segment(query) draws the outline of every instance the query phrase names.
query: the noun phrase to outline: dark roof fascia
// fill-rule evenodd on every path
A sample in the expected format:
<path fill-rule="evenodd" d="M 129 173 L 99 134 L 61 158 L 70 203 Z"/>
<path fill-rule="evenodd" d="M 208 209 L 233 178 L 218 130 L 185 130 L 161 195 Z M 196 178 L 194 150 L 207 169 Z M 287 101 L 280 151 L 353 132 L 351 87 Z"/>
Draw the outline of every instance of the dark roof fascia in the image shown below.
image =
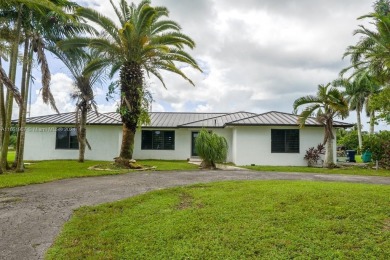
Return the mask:
<path fill-rule="evenodd" d="M 299 125 L 297 124 L 243 124 L 227 123 L 226 126 L 295 126 L 299 127 Z M 332 127 L 337 128 L 347 128 L 355 126 L 352 124 L 348 124 L 350 125 L 335 125 Z M 304 125 L 304 127 L 324 127 L 324 125 Z"/>
<path fill-rule="evenodd" d="M 337 128 L 350 128 L 356 126 L 353 124 L 349 124 L 347 125 L 335 125 L 332 127 Z"/>
<path fill-rule="evenodd" d="M 156 126 L 142 126 L 141 129 L 176 129 L 179 127 L 169 126 L 160 126 L 162 127 Z"/>
<path fill-rule="evenodd" d="M 229 123 L 225 125 L 230 126 L 294 126 L 299 127 L 299 125 L 297 124 L 241 124 Z M 307 126 L 322 127 L 324 126 L 316 125 L 304 125 Z"/>

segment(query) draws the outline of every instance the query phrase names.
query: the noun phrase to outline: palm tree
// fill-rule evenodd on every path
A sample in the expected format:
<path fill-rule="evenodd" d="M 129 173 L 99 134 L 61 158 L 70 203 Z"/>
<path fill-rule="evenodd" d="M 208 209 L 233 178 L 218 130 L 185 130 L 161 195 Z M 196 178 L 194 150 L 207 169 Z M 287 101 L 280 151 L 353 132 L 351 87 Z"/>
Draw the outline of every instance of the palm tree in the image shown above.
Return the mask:
<path fill-rule="evenodd" d="M 86 133 L 87 113 L 93 108 L 97 113 L 97 106 L 94 99 L 93 86 L 96 85 L 104 74 L 104 67 L 91 72 L 86 72 L 85 69 L 90 62 L 96 58 L 97 53 L 94 51 L 87 52 L 79 49 L 64 51 L 54 46 L 50 46 L 48 49 L 54 54 L 63 62 L 70 72 L 74 81 L 76 91 L 72 94 L 72 98 L 76 100 L 76 126 L 78 135 L 79 147 L 79 162 L 84 162 L 85 152 L 86 145 L 90 150 L 91 148 L 86 137 Z"/>
<path fill-rule="evenodd" d="M 360 17 L 357 19 L 364 19 L 368 18 L 373 20 L 374 28 L 375 29 L 367 28 L 361 24 L 358 29 L 354 31 L 354 35 L 358 35 L 361 37 L 356 45 L 348 47 L 343 57 L 350 56 L 351 65 L 341 71 L 342 74 L 351 69 L 355 69 L 353 75 L 358 74 L 365 71 L 369 71 L 379 82 L 382 85 L 386 84 L 390 82 L 390 69 L 387 65 L 390 61 L 390 20 L 388 16 L 390 12 L 390 0 L 378 0 L 374 6 L 374 12 Z"/>
<path fill-rule="evenodd" d="M 349 109 L 352 111 L 356 111 L 357 119 L 357 125 L 358 139 L 359 149 L 362 149 L 362 129 L 361 114 L 364 106 L 370 94 L 370 87 L 372 84 L 370 80 L 366 74 L 361 75 L 357 74 L 352 79 L 348 79 L 342 78 L 335 80 L 332 84 L 336 87 L 344 87 L 344 91 L 343 94 L 349 104 Z"/>
<path fill-rule="evenodd" d="M 113 77 L 119 70 L 120 86 L 120 103 L 119 112 L 123 121 L 122 141 L 120 153 L 116 163 L 126 164 L 133 157 L 134 137 L 143 111 L 142 107 L 144 80 L 145 75 L 153 74 L 165 85 L 160 71 L 165 70 L 179 75 L 193 85 L 192 81 L 181 71 L 176 62 L 189 65 L 196 69 L 200 70 L 197 63 L 184 49 L 185 47 L 194 48 L 195 44 L 191 38 L 181 32 L 180 25 L 171 20 L 162 19 L 168 16 L 168 10 L 164 7 L 152 7 L 149 0 L 140 1 L 139 5 L 129 4 L 124 0 L 120 0 L 119 8 L 110 0 L 119 21 L 119 27 L 116 22 L 92 9 L 86 8 L 79 9 L 79 15 L 99 25 L 103 31 L 101 38 L 76 38 L 65 41 L 59 44 L 65 48 L 84 47 L 88 46 L 99 51 L 101 55 L 100 59 L 96 60 L 91 64 L 90 68 L 111 67 L 110 77 Z"/>
<path fill-rule="evenodd" d="M 30 72 L 32 64 L 32 52 L 36 53 L 38 62 L 41 66 L 42 78 L 42 96 L 45 103 L 49 104 L 58 112 L 56 107 L 54 98 L 50 90 L 50 85 L 51 75 L 45 53 L 45 46 L 49 44 L 83 31 L 92 31 L 89 26 L 84 25 L 80 23 L 78 17 L 73 14 L 78 5 L 67 0 L 10 0 L 0 6 L 1 8 L 0 17 L 4 19 L 9 18 L 9 23 L 14 24 L 17 37 L 13 44 L 14 54 L 11 59 L 11 78 L 16 71 L 17 46 L 23 34 L 25 50 L 23 57 L 22 82 L 22 95 L 24 99 L 24 106 L 20 106 L 19 113 L 19 129 L 24 129 L 26 113 L 28 86 L 31 77 Z M 23 164 L 24 132 L 19 130 L 18 134 L 15 163 L 17 172 L 24 171 Z M 7 117 L 6 124 L 10 124 L 10 116 L 12 112 L 12 99 L 9 95 L 7 105 Z M 5 165 L 8 145 L 3 145 L 2 154 L 2 165 Z M 4 143 L 8 143 L 7 138 L 8 133 L 6 131 Z"/>
<path fill-rule="evenodd" d="M 298 123 L 300 124 L 300 127 L 304 127 L 306 121 L 309 117 L 314 116 L 318 122 L 323 124 L 325 129 L 323 144 L 326 145 L 326 150 L 324 163 L 326 167 L 330 168 L 334 166 L 334 161 L 333 144 L 335 138 L 333 128 L 333 122 L 335 117 L 341 117 L 343 120 L 348 114 L 348 102 L 337 88 L 331 87 L 330 82 L 326 85 L 319 85 L 318 90 L 316 95 L 310 95 L 299 98 L 293 103 L 294 113 L 298 114 L 298 107 L 304 106 L 304 108 L 299 115 Z"/>

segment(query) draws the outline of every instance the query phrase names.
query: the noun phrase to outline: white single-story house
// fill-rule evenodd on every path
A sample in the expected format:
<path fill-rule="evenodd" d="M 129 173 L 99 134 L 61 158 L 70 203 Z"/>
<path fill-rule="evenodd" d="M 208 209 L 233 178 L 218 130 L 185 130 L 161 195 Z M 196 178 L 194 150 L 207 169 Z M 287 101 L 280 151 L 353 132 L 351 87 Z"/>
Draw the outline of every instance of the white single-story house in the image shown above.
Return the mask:
<path fill-rule="evenodd" d="M 297 115 L 273 111 L 268 113 L 258 114 L 246 112 L 224 113 L 192 113 L 150 112 L 151 124 L 143 127 L 136 131 L 134 151 L 134 159 L 143 159 L 182 160 L 197 156 L 194 146 L 194 141 L 199 131 L 203 128 L 210 130 L 226 138 L 229 146 L 229 151 L 227 161 L 240 165 L 275 165 L 296 166 L 307 165 L 304 156 L 307 149 L 322 143 L 324 134 L 324 127 L 313 118 L 308 119 L 304 128 L 299 128 L 297 121 Z M 64 113 L 28 118 L 26 126 L 25 152 L 24 159 L 29 160 L 78 159 L 78 145 L 75 127 L 75 113 Z M 93 150 L 86 149 L 85 158 L 89 160 L 111 160 L 119 155 L 122 136 L 122 123 L 119 114 L 114 112 L 97 114 L 90 111 L 87 122 L 87 138 Z M 334 128 L 340 128 L 352 127 L 351 124 L 335 121 Z"/>

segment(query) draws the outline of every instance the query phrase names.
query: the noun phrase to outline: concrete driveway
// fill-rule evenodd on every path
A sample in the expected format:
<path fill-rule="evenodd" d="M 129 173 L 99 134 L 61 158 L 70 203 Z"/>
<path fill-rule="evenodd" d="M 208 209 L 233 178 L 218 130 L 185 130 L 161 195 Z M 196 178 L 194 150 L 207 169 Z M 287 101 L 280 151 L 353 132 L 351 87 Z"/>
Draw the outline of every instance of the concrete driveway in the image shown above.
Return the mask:
<path fill-rule="evenodd" d="M 64 224 L 71 216 L 73 210 L 81 206 L 92 205 L 120 200 L 126 198 L 152 190 L 176 186 L 215 181 L 238 180 L 292 180 L 329 181 L 363 183 L 390 185 L 390 178 L 382 177 L 312 174 L 295 173 L 257 172 L 244 170 L 236 171 L 193 171 L 171 172 L 144 172 L 121 175 L 70 179 L 41 184 L 12 188 L 0 189 L 0 259 L 12 260 L 33 259 L 42 259 L 45 252 L 52 243 Z"/>

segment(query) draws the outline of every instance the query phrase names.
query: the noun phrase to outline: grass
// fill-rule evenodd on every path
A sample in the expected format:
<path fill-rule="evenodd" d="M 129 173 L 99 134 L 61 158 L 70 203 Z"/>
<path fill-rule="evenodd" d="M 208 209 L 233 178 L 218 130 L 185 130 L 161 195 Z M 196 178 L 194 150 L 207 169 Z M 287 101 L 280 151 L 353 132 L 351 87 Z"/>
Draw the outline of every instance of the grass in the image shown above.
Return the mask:
<path fill-rule="evenodd" d="M 374 166 L 372 165 L 367 168 L 364 168 L 356 166 L 337 168 L 332 169 L 311 167 L 303 166 L 267 166 L 257 165 L 255 166 L 241 166 L 241 167 L 257 171 L 280 172 L 295 172 L 310 173 L 333 174 L 359 175 L 368 176 L 379 176 L 390 177 L 390 170 L 381 169 L 377 170 L 373 168 Z M 355 155 L 355 159 L 357 163 L 362 163 L 361 155 Z"/>
<path fill-rule="evenodd" d="M 241 167 L 256 171 L 275 172 L 295 172 L 310 173 L 333 174 L 357 175 L 368 176 L 379 176 L 390 177 L 390 171 L 383 169 L 377 170 L 369 168 L 354 167 L 340 168 L 329 169 L 325 168 L 319 168 L 303 166 L 243 166 Z"/>
<path fill-rule="evenodd" d="M 20 186 L 32 184 L 43 183 L 63 179 L 81 177 L 108 175 L 123 174 L 131 172 L 135 170 L 119 169 L 112 167 L 108 170 L 100 171 L 102 170 L 88 170 L 89 167 L 97 165 L 107 166 L 111 164 L 111 162 L 101 161 L 87 161 L 83 163 L 78 163 L 77 161 L 69 160 L 54 160 L 50 161 L 35 161 L 26 164 L 26 168 L 24 173 L 10 173 L 0 174 L 0 188 Z M 189 164 L 185 161 L 177 161 L 139 160 L 140 164 L 155 166 L 157 171 L 180 170 L 191 170 L 198 169 L 198 166 Z M 13 161 L 12 154 L 9 157 L 9 161 Z"/>
<path fill-rule="evenodd" d="M 84 207 L 76 210 L 70 221 L 66 223 L 60 235 L 46 255 L 46 259 L 260 259 L 390 259 L 390 187 L 377 185 L 334 183 L 278 181 L 243 181 L 206 184 L 155 191 L 119 202 L 92 207 Z"/>

